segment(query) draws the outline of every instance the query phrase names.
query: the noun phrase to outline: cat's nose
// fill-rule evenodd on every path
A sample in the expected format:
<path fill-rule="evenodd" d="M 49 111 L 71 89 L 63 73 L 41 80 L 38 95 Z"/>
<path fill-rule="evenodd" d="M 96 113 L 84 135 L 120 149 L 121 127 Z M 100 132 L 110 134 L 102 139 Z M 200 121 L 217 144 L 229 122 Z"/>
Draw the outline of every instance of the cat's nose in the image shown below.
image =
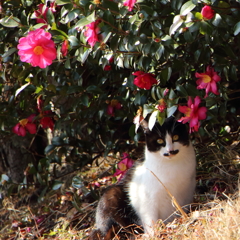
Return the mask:
<path fill-rule="evenodd" d="M 178 150 L 171 150 L 167 153 L 164 153 L 164 156 L 168 156 L 175 155 L 180 151 Z"/>

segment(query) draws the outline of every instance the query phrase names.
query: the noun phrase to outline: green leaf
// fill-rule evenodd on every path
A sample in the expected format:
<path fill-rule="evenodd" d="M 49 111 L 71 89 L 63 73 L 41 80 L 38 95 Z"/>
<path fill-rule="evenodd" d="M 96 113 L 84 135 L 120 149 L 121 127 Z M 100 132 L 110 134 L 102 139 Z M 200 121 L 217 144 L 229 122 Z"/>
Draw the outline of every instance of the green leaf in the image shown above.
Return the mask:
<path fill-rule="evenodd" d="M 164 85 L 166 84 L 166 83 L 169 79 L 171 77 L 172 71 L 171 67 L 169 67 L 164 69 L 163 69 L 160 74 L 160 83 Z"/>
<path fill-rule="evenodd" d="M 54 145 L 48 145 L 45 149 L 45 151 L 44 149 L 45 154 L 49 154 L 54 150 L 56 146 Z"/>
<path fill-rule="evenodd" d="M 56 0 L 56 5 L 60 5 L 59 6 L 71 3 L 71 0 Z"/>
<path fill-rule="evenodd" d="M 79 46 L 80 43 L 78 39 L 74 36 L 69 36 L 68 41 L 69 41 L 71 46 L 74 47 Z"/>
<path fill-rule="evenodd" d="M 0 20 L 0 24 L 1 24 L 5 27 L 11 27 L 9 28 L 18 27 L 21 22 L 19 21 L 21 20 L 15 17 L 11 16 L 9 17 L 5 17 L 1 19 Z"/>
<path fill-rule="evenodd" d="M 195 12 L 194 15 L 195 18 L 199 20 L 202 20 L 203 18 L 202 14 L 199 12 Z"/>
<path fill-rule="evenodd" d="M 183 36 L 184 34 L 184 38 L 187 42 L 191 42 L 195 40 L 194 39 L 190 31 L 188 31 L 184 32 Z"/>
<path fill-rule="evenodd" d="M 213 25 L 215 26 L 219 26 L 221 24 L 222 20 L 221 16 L 217 13 L 216 13 L 213 21 L 212 22 Z"/>
<path fill-rule="evenodd" d="M 240 22 L 238 22 L 234 27 L 233 29 L 234 33 L 235 36 L 239 34 L 240 30 Z"/>
<path fill-rule="evenodd" d="M 116 35 L 112 37 L 110 41 L 110 48 L 114 51 L 116 51 L 118 47 L 119 39 L 118 35 Z"/>
<path fill-rule="evenodd" d="M 182 85 L 178 85 L 176 88 L 177 91 L 179 91 L 180 95 L 184 97 L 187 97 L 188 95 L 187 91 L 185 89 Z"/>
<path fill-rule="evenodd" d="M 154 106 L 153 106 L 150 104 L 144 104 L 143 109 L 143 117 L 146 118 L 146 116 L 150 113 L 155 109 Z"/>
<path fill-rule="evenodd" d="M 156 59 L 159 60 L 164 52 L 164 46 L 160 44 L 159 48 L 158 49 L 155 54 Z"/>
<path fill-rule="evenodd" d="M 94 93 L 99 94 L 103 93 L 101 89 L 102 88 L 98 88 L 100 87 L 93 85 L 91 85 L 87 87 L 86 91 L 90 93 Z"/>
<path fill-rule="evenodd" d="M 105 0 L 103 1 L 101 2 L 103 3 L 101 3 L 104 8 L 108 9 L 113 13 L 111 14 L 115 14 L 119 13 L 118 3 L 113 1 Z"/>
<path fill-rule="evenodd" d="M 200 94 L 199 90 L 195 87 L 197 86 L 193 86 L 192 84 L 186 84 L 185 87 L 186 87 L 186 91 L 187 91 L 189 96 L 196 96 Z"/>
<path fill-rule="evenodd" d="M 84 186 L 84 181 L 78 176 L 76 176 L 72 178 L 72 186 L 77 189 L 80 189 L 84 187 L 85 185 Z"/>
<path fill-rule="evenodd" d="M 200 33 L 204 35 L 207 34 L 211 34 L 213 29 L 211 25 L 206 21 L 202 21 L 200 24 Z"/>
<path fill-rule="evenodd" d="M 39 23 L 33 26 L 34 31 L 35 30 L 41 28 L 47 24 L 41 23 Z"/>
<path fill-rule="evenodd" d="M 47 15 L 47 21 L 51 26 L 54 22 L 55 24 L 55 19 L 53 14 L 51 10 L 49 9 L 48 8 Z"/>
<path fill-rule="evenodd" d="M 192 1 L 189 1 L 187 2 L 181 7 L 180 14 L 181 15 L 185 16 L 186 15 L 197 6 L 195 4 L 194 5 Z"/>
<path fill-rule="evenodd" d="M 52 190 L 56 190 L 60 188 L 61 187 L 63 183 L 60 181 L 55 180 L 52 187 Z"/>
<path fill-rule="evenodd" d="M 62 138 L 60 137 L 53 137 L 52 141 L 52 145 L 56 146 L 60 146 L 64 144 L 64 142 Z"/>
<path fill-rule="evenodd" d="M 177 110 L 178 106 L 174 105 L 175 106 L 168 107 L 167 110 L 167 117 L 171 117 L 175 112 Z"/>
<path fill-rule="evenodd" d="M 162 125 L 163 125 L 164 122 L 166 117 L 165 115 L 165 111 L 161 113 L 159 110 L 157 116 L 157 120 L 161 126 Z"/>
<path fill-rule="evenodd" d="M 80 19 L 77 23 L 76 22 L 75 29 L 76 27 L 79 28 L 85 26 L 95 21 L 96 19 L 95 12 L 92 13 L 92 14 L 85 18 Z"/>
<path fill-rule="evenodd" d="M 2 55 L 2 58 L 4 58 L 8 57 L 12 54 L 18 50 L 16 48 L 12 48 L 10 49 Z"/>

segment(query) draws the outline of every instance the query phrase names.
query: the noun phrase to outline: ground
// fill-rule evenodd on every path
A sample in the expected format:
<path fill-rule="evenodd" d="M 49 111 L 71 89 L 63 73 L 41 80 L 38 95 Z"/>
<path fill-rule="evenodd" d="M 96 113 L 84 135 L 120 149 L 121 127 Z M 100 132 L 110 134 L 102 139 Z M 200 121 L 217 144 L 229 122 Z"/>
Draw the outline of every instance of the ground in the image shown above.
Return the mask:
<path fill-rule="evenodd" d="M 81 174 L 81 178 L 75 173 L 69 176 L 77 186 L 78 181 L 83 181 L 83 186 L 78 189 L 69 186 L 53 191 L 48 192 L 41 200 L 38 193 L 35 188 L 24 189 L 9 196 L 4 197 L 0 211 L 0 239 L 6 240 L 15 239 L 88 239 L 88 236 L 94 226 L 94 214 L 97 203 L 96 199 L 106 185 L 112 184 L 113 180 L 112 175 L 112 163 L 115 159 L 110 156 L 106 159 L 101 159 L 102 164 L 98 167 L 86 167 Z M 155 230 L 156 234 L 155 239 L 240 239 L 240 205 L 239 190 L 240 146 L 239 142 L 235 142 L 230 145 L 220 147 L 210 143 L 207 147 L 202 144 L 197 144 L 196 148 L 198 165 L 197 174 L 197 187 L 191 213 L 186 216 L 180 214 L 180 217 L 166 226 L 160 223 L 157 224 Z M 123 231 L 116 235 L 115 239 L 129 239 Z M 139 235 L 135 235 L 135 239 L 144 239 L 144 236 Z"/>

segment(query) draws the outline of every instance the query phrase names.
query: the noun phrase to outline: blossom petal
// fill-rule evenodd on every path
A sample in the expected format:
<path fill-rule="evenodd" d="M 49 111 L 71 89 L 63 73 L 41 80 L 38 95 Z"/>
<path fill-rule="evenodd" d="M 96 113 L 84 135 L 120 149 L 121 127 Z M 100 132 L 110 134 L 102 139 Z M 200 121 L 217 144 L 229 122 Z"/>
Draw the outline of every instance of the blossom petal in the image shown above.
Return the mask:
<path fill-rule="evenodd" d="M 206 119 L 206 115 L 207 109 L 206 107 L 200 107 L 198 110 L 198 116 L 199 120 L 201 120 Z"/>
<path fill-rule="evenodd" d="M 33 123 L 29 123 L 31 122 L 27 123 L 25 127 L 29 132 L 31 134 L 35 134 L 37 131 L 36 125 Z"/>

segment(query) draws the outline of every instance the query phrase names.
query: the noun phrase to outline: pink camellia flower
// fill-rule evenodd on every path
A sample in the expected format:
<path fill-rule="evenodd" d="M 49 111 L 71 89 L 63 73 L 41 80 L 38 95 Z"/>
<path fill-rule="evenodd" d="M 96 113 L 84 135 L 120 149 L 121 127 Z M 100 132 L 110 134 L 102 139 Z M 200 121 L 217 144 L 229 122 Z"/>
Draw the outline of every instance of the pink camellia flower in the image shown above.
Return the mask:
<path fill-rule="evenodd" d="M 122 4 L 127 7 L 128 7 L 128 11 L 132 11 L 134 6 L 137 1 L 138 0 L 127 0 Z"/>
<path fill-rule="evenodd" d="M 37 17 L 36 21 L 38 22 L 36 23 L 42 23 L 47 24 L 47 12 L 49 8 L 47 7 L 43 4 L 39 4 L 38 6 L 38 10 L 34 11 L 35 16 Z"/>
<path fill-rule="evenodd" d="M 69 44 L 68 40 L 64 40 L 64 42 L 62 44 L 61 48 L 61 52 L 64 57 L 67 55 L 68 51 Z"/>
<path fill-rule="evenodd" d="M 30 31 L 29 34 L 25 37 L 20 38 L 19 43 L 17 47 L 19 50 L 18 55 L 19 53 L 20 59 L 21 61 L 29 63 L 34 67 L 38 66 L 41 68 L 45 68 L 49 65 L 51 65 L 53 60 L 57 57 L 57 53 L 54 42 L 51 39 L 51 34 L 42 29 L 36 29 L 38 30 Z"/>
<path fill-rule="evenodd" d="M 164 97 L 165 96 L 169 93 L 169 89 L 167 88 L 166 88 L 163 93 Z"/>
<path fill-rule="evenodd" d="M 207 97 L 209 92 L 211 92 L 217 95 L 219 95 L 218 89 L 217 88 L 217 84 L 215 84 L 221 80 L 221 78 L 214 70 L 214 69 L 207 65 L 206 72 L 202 73 L 195 73 L 195 77 L 199 79 L 196 82 L 198 86 L 197 85 L 197 89 L 205 89 L 206 93 L 205 98 Z"/>
<path fill-rule="evenodd" d="M 114 116 L 114 112 L 116 109 L 120 109 L 122 107 L 121 103 L 117 100 L 116 99 L 112 99 L 108 105 L 107 110 L 107 114 L 111 116 Z"/>
<path fill-rule="evenodd" d="M 25 136 L 27 131 L 31 134 L 35 134 L 37 130 L 36 126 L 33 122 L 33 120 L 36 116 L 37 115 L 33 114 L 28 117 L 28 118 L 20 120 L 19 123 L 18 123 L 13 127 L 12 131 L 16 134 L 20 136 Z"/>
<path fill-rule="evenodd" d="M 186 115 L 177 121 L 181 122 L 185 124 L 185 123 L 189 122 L 190 126 L 190 133 L 193 132 L 197 132 L 200 126 L 200 124 L 199 120 L 207 119 L 206 118 L 207 107 L 199 107 L 201 100 L 199 96 L 196 96 L 193 102 L 191 97 L 189 97 L 187 104 L 187 106 L 179 106 L 178 109 L 180 112 L 185 114 Z"/>
<path fill-rule="evenodd" d="M 206 5 L 202 8 L 201 13 L 202 15 L 205 20 L 209 20 L 213 18 L 215 16 L 215 12 L 210 6 Z"/>
<path fill-rule="evenodd" d="M 153 84 L 157 84 L 157 80 L 156 80 L 154 75 L 149 73 L 146 73 L 142 71 L 138 71 L 132 74 L 136 76 L 137 76 L 134 80 L 134 82 L 133 82 L 137 87 L 148 90 L 152 87 Z"/>
<path fill-rule="evenodd" d="M 134 161 L 130 158 L 128 153 L 123 153 L 122 162 L 121 160 L 118 164 L 118 168 L 114 174 L 113 176 L 116 177 L 118 176 L 118 181 L 120 181 L 123 177 L 129 168 L 131 168 L 134 162 Z"/>
<path fill-rule="evenodd" d="M 100 29 L 98 27 L 99 22 L 100 24 L 100 20 L 97 20 L 93 22 L 87 25 L 86 24 L 87 29 L 84 34 L 85 35 L 90 46 L 92 47 L 97 43 L 95 42 L 100 42 L 100 38 L 99 35 Z"/>

